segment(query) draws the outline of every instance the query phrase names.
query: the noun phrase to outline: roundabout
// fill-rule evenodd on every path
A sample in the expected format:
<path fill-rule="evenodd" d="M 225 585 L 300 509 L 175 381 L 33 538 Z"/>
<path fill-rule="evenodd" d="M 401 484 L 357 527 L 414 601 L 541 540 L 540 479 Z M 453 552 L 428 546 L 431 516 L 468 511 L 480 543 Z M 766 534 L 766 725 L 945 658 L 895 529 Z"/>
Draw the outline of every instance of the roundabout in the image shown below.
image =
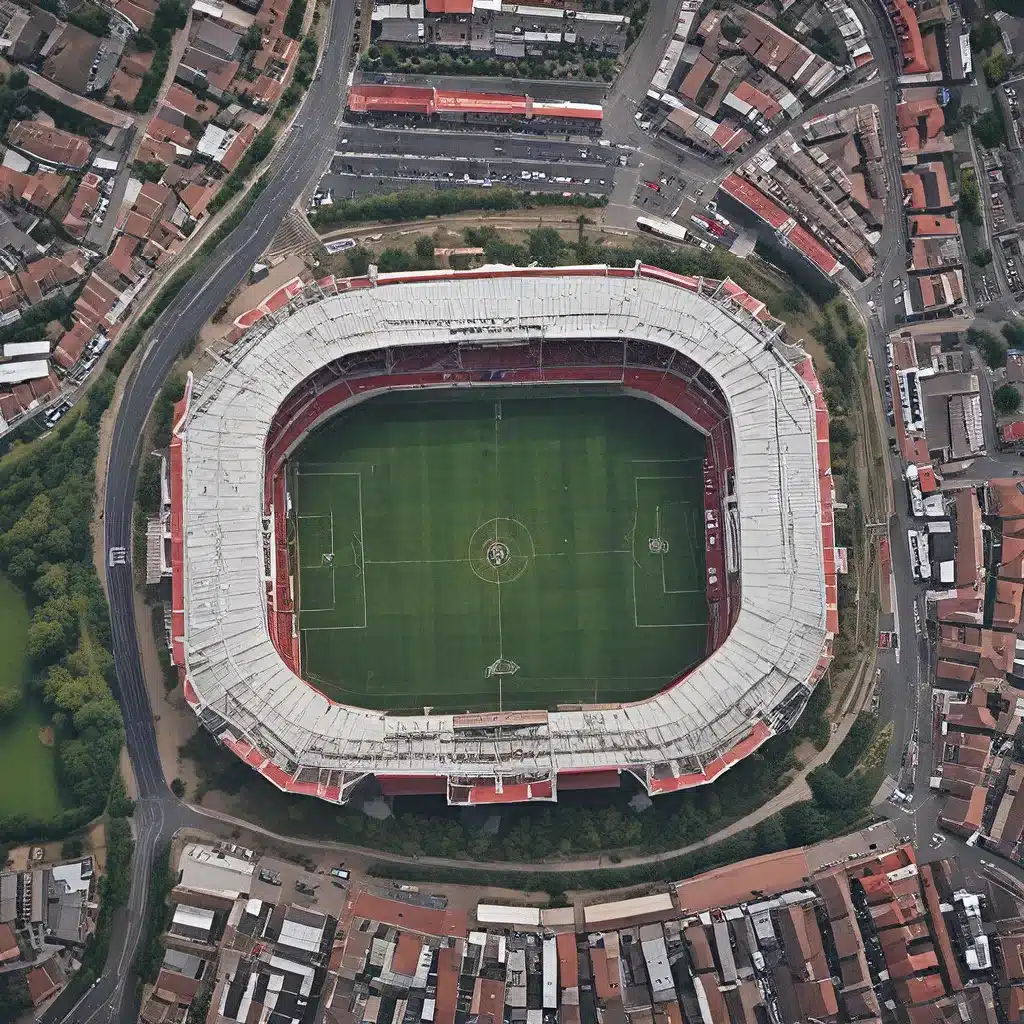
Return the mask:
<path fill-rule="evenodd" d="M 478 578 L 495 585 L 512 582 L 522 576 L 528 569 L 535 555 L 533 540 L 529 530 L 516 519 L 496 517 L 481 524 L 473 533 L 469 547 L 469 561 L 473 572 Z"/>

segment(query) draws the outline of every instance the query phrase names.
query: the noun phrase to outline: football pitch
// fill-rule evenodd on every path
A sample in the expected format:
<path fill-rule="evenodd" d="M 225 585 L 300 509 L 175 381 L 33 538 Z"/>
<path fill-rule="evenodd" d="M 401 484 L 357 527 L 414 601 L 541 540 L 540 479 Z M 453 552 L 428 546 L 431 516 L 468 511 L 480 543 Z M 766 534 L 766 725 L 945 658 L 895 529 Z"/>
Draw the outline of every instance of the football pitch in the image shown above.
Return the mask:
<path fill-rule="evenodd" d="M 391 395 L 373 399 L 333 418 L 305 441 L 289 464 L 291 564 L 297 568 L 303 676 L 337 701 L 376 709 L 449 712 L 552 708 L 561 703 L 631 701 L 651 695 L 704 656 L 707 623 L 702 488 L 703 436 L 651 402 L 618 395 L 570 395 L 548 386 L 538 398 L 508 389 L 472 393 Z"/>

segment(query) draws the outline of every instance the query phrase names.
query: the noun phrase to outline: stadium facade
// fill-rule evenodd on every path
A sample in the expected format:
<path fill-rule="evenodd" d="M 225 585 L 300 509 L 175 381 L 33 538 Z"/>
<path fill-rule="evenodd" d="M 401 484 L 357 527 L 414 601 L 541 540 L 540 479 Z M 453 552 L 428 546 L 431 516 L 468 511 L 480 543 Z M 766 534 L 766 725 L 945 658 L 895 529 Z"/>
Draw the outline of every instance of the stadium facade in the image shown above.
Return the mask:
<path fill-rule="evenodd" d="M 615 785 L 627 771 L 653 796 L 708 783 L 795 721 L 829 664 L 838 627 L 835 547 L 827 413 L 810 358 L 782 340 L 783 325 L 733 282 L 681 276 L 638 263 L 634 268 L 584 267 L 425 272 L 325 280 L 283 290 L 237 322 L 234 344 L 178 405 L 172 447 L 172 652 L 189 703 L 205 728 L 279 789 L 342 803 L 371 775 L 387 794 L 442 793 L 455 805 L 556 799 L 560 790 Z M 288 566 L 284 464 L 310 431 L 340 410 L 376 394 L 410 389 L 531 385 L 550 382 L 605 385 L 655 401 L 705 434 L 709 626 L 706 659 L 652 698 L 637 702 L 562 706 L 553 711 L 396 715 L 333 702 L 301 678 L 293 577 Z"/>

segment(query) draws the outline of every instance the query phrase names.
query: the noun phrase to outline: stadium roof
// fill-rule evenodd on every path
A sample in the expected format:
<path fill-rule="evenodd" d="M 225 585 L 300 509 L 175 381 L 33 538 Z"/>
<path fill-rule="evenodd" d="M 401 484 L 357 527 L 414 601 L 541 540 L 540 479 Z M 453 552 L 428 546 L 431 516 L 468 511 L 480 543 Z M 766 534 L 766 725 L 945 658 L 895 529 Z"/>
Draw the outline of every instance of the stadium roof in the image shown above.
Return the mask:
<path fill-rule="evenodd" d="M 338 295 L 311 286 L 286 309 L 265 318 L 239 340 L 186 398 L 189 406 L 176 428 L 183 506 L 171 516 L 183 522 L 182 570 L 175 597 L 173 639 L 186 673 L 185 693 L 196 712 L 244 759 L 282 789 L 302 772 L 342 773 L 346 787 L 368 774 L 496 780 L 495 799 L 554 798 L 557 774 L 614 767 L 633 772 L 653 793 L 710 780 L 787 724 L 827 665 L 837 625 L 827 415 L 808 359 L 794 369 L 764 326 L 745 312 L 732 282 L 706 282 L 639 265 L 628 269 L 597 267 L 382 275 L 375 281 L 338 282 Z M 315 372 L 345 355 L 401 346 L 522 341 L 529 336 L 557 341 L 631 338 L 675 349 L 701 365 L 716 379 L 729 405 L 734 441 L 742 606 L 726 641 L 680 682 L 646 701 L 528 715 L 512 729 L 463 728 L 455 715 L 397 715 L 334 703 L 290 670 L 270 639 L 266 584 L 265 449 L 274 413 L 293 390 Z"/>
<path fill-rule="evenodd" d="M 528 95 L 446 90 L 428 87 L 396 86 L 367 84 L 354 86 L 348 91 L 347 108 L 356 113 L 384 112 L 391 113 L 412 113 L 426 116 L 443 113 L 495 115 L 523 118 L 546 117 L 597 120 L 602 119 L 602 107 L 598 104 L 566 102 L 539 102 Z"/>

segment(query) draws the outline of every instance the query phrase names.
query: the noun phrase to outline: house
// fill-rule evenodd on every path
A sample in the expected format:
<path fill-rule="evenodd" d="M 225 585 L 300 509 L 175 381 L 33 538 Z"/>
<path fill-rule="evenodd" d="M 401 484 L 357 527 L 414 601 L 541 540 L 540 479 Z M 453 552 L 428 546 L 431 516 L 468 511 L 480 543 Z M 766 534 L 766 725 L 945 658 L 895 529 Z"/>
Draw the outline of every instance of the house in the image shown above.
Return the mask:
<path fill-rule="evenodd" d="M 100 207 L 102 180 L 93 173 L 88 173 L 84 177 L 75 194 L 71 207 L 61 223 L 74 238 L 83 239 L 88 231 Z"/>
<path fill-rule="evenodd" d="M 86 138 L 35 122 L 27 121 L 11 121 L 8 132 L 8 141 L 10 146 L 43 163 L 80 170 L 88 163 L 92 147 Z"/>
<path fill-rule="evenodd" d="M 66 24 L 56 42 L 51 46 L 43 64 L 44 75 L 68 90 L 83 95 L 87 92 L 92 73 L 92 67 L 99 54 L 102 41 L 97 37 L 73 24 Z"/>

